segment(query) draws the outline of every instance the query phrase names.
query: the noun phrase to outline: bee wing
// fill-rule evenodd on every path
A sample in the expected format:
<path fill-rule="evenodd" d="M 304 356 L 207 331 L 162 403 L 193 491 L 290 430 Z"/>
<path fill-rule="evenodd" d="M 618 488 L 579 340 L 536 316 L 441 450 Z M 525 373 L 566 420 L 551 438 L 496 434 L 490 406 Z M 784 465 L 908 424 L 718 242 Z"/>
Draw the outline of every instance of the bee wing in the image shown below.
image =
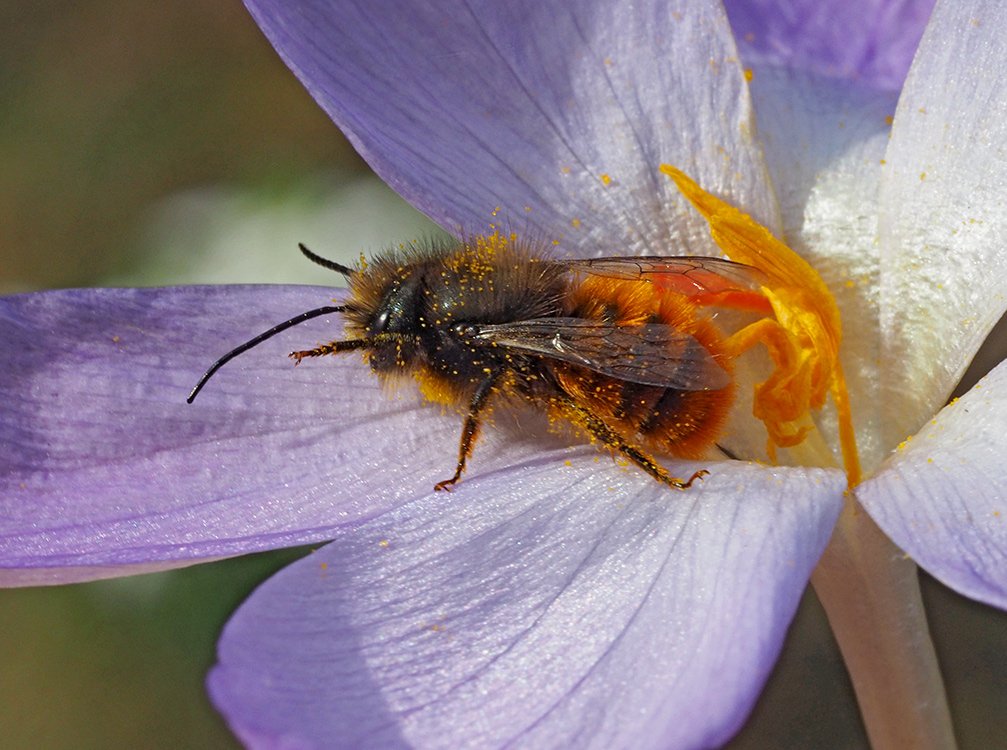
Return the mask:
<path fill-rule="evenodd" d="M 733 290 L 744 290 L 757 289 L 765 283 L 765 274 L 756 268 L 722 258 L 694 256 L 625 256 L 588 259 L 575 259 L 556 261 L 560 266 L 576 271 L 618 279 L 648 281 L 667 287 L 687 296 Z"/>
<path fill-rule="evenodd" d="M 652 386 L 682 390 L 718 390 L 730 384 L 731 376 L 718 363 L 715 357 L 692 336 L 665 324 L 647 324 L 635 326 L 616 326 L 586 319 L 556 317 L 480 326 L 476 338 L 504 347 L 530 352 L 586 368 L 617 379 Z"/>

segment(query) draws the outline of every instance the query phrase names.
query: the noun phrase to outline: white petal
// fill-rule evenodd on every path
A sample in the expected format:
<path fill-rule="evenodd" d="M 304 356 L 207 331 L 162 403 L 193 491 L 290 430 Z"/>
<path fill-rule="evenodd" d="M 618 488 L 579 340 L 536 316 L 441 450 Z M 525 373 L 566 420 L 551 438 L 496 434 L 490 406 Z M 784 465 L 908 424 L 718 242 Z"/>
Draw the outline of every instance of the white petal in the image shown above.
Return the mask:
<path fill-rule="evenodd" d="M 877 202 L 884 151 L 887 145 L 890 117 L 895 109 L 896 95 L 852 83 L 779 68 L 757 68 L 751 85 L 762 141 L 783 214 L 785 240 L 817 269 L 835 296 L 843 317 L 844 334 L 842 357 L 852 403 L 862 461 L 866 469 L 878 465 L 883 454 L 877 406 L 877 353 L 879 348 Z M 833 411 L 826 411 L 820 417 L 824 436 L 837 436 Z"/>
<path fill-rule="evenodd" d="M 880 236 L 882 251 L 882 403 L 889 446 L 915 431 L 944 403 L 982 342 L 1007 305 L 1007 145 L 1007 79 L 1003 76 L 1007 50 L 1007 5 L 997 2 L 939 3 L 923 39 L 898 107 L 882 183 Z"/>

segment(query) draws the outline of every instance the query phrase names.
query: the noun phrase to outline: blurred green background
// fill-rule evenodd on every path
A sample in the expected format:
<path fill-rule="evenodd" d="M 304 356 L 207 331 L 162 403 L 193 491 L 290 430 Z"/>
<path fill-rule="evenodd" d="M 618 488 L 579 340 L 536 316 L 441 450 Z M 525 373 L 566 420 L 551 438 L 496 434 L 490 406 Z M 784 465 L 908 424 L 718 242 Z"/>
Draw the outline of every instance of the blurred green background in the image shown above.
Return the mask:
<path fill-rule="evenodd" d="M 295 245 L 302 240 L 327 256 L 348 258 L 435 231 L 427 222 L 376 180 L 274 54 L 237 0 L 180 0 L 163 4 L 105 0 L 75 2 L 7 0 L 0 13 L 0 293 L 79 285 L 257 282 L 335 282 L 339 279 L 301 259 Z M 0 591 L 0 748 L 228 748 L 236 744 L 205 698 L 202 679 L 213 660 L 215 638 L 228 615 L 259 581 L 303 552 L 294 549 L 167 573 L 70 587 Z M 749 725 L 731 746 L 736 750 L 770 747 L 858 748 L 866 745 L 841 662 L 814 596 L 807 595 L 781 662 Z M 927 580 L 925 592 L 963 749 L 1002 746 L 1007 726 L 1007 616 L 966 600 Z"/>

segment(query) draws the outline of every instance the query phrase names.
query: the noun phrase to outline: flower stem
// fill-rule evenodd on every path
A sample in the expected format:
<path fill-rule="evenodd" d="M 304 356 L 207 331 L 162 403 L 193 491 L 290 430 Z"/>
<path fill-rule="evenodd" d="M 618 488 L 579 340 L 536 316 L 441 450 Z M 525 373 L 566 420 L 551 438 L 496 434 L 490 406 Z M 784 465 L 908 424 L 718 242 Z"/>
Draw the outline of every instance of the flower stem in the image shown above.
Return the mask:
<path fill-rule="evenodd" d="M 874 750 L 952 750 L 956 745 L 944 687 L 923 608 L 916 565 L 887 538 L 850 494 L 831 540 L 811 579 L 825 610 L 842 653 L 855 690 L 868 737 Z"/>

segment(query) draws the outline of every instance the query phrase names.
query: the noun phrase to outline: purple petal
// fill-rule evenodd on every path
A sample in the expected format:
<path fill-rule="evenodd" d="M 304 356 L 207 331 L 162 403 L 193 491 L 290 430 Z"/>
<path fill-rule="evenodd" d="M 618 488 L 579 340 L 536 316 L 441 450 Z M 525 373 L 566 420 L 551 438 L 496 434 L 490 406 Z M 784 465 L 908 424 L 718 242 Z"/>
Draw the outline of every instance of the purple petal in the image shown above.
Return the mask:
<path fill-rule="evenodd" d="M 946 401 L 986 337 L 1007 308 L 1007 263 L 1003 249 L 1007 220 L 1004 197 L 1007 178 L 1007 81 L 1002 72 L 1007 53 L 1007 5 L 1000 3 L 945 3 L 937 7 L 899 102 L 881 185 L 879 238 L 882 254 L 882 333 L 881 373 L 882 399 L 889 446 L 917 431 Z"/>
<path fill-rule="evenodd" d="M 896 91 L 901 88 L 934 5 L 934 0 L 848 0 L 844 2 L 815 0 L 726 0 L 725 4 L 746 65 L 778 65 L 833 77 L 853 79 L 864 85 Z"/>
<path fill-rule="evenodd" d="M 770 225 L 777 215 L 750 125 L 750 105 L 730 28 L 719 1 L 691 0 L 677 8 L 663 0 L 608 2 L 545 0 L 403 3 L 392 0 L 289 2 L 248 1 L 252 14 L 286 62 L 384 180 L 450 232 L 485 232 L 491 224 L 579 253 L 713 253 L 705 221 L 687 207 L 670 181 L 658 173 L 659 163 L 672 162 Z"/>
<path fill-rule="evenodd" d="M 225 366 L 191 406 L 183 400 L 199 375 L 214 359 L 253 335 L 300 312 L 328 302 L 334 289 L 260 286 L 53 292 L 0 299 L 0 347 L 8 354 L 0 365 L 0 438 L 8 448 L 0 457 L 0 584 L 32 585 L 138 573 L 252 551 L 329 539 L 338 526 L 365 519 L 430 493 L 434 483 L 451 475 L 461 418 L 424 404 L 411 386 L 388 395 L 355 354 L 306 362 L 295 370 L 285 353 L 339 336 L 342 327 L 335 316 L 316 319 L 265 343 Z M 566 443 L 501 416 L 477 446 L 465 483 L 485 475 L 505 485 L 510 467 L 547 460 L 559 465 L 565 457 Z"/>
<path fill-rule="evenodd" d="M 209 678 L 212 697 L 238 735 L 251 747 L 553 747 L 705 747 L 721 745 L 744 721 L 770 669 L 811 570 L 827 542 L 841 505 L 844 479 L 837 471 L 768 468 L 733 462 L 714 464 L 706 482 L 684 493 L 670 492 L 635 470 L 624 474 L 617 488 L 585 447 L 562 468 L 543 461 L 509 471 L 506 483 L 471 482 L 448 497 L 432 498 L 338 535 L 332 544 L 291 566 L 263 585 L 230 620 L 219 646 L 220 663 Z"/>
<path fill-rule="evenodd" d="M 1007 609 L 1007 431 L 1007 363 L 1002 363 L 963 397 L 943 409 L 933 421 L 898 450 L 880 472 L 857 488 L 857 496 L 880 527 L 927 571 L 962 594 Z"/>
<path fill-rule="evenodd" d="M 0 561 L 5 584 L 55 583 L 108 575 L 119 565 L 121 574 L 329 538 L 336 525 L 369 516 L 431 491 L 433 484 L 451 470 L 459 420 L 420 405 L 418 396 L 386 397 L 357 355 L 306 362 L 295 370 L 285 353 L 339 335 L 338 316 L 321 318 L 263 344 L 223 368 L 191 406 L 184 399 L 201 372 L 221 354 L 273 324 L 330 300 L 333 289 L 262 286 L 66 291 L 0 299 L 0 397 L 4 404 L 0 421 Z M 490 471 L 494 462 L 475 462 Z"/>

